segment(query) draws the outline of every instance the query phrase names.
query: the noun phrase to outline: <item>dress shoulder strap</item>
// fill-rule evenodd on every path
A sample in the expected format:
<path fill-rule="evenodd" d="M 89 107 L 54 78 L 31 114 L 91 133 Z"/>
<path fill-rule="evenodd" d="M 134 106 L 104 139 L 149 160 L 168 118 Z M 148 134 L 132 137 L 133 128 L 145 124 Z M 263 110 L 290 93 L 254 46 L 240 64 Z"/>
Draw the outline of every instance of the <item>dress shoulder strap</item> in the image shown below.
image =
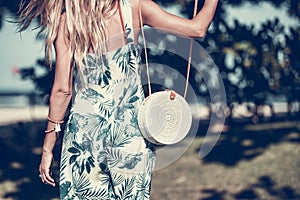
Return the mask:
<path fill-rule="evenodd" d="M 121 16 L 123 20 L 123 24 L 125 32 L 125 36 L 127 41 L 127 43 L 133 42 L 134 40 L 133 22 L 132 17 L 132 12 L 131 7 L 130 0 L 119 0 L 120 6 Z"/>

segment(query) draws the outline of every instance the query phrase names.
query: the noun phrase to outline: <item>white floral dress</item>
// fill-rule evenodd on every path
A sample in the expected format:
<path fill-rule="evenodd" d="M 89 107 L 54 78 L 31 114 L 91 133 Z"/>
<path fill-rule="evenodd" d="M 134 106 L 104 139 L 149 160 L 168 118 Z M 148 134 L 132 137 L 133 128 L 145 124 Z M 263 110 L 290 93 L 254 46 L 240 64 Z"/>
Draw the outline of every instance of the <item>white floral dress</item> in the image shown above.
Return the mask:
<path fill-rule="evenodd" d="M 117 50 L 109 52 L 102 56 L 102 59 L 98 59 L 92 54 L 88 54 L 88 61 L 80 68 L 82 76 L 75 80 L 75 93 L 70 115 L 65 130 L 63 141 L 60 169 L 60 198 L 76 200 L 134 199 L 142 200 L 150 198 L 151 178 L 155 160 L 155 152 L 154 148 L 151 144 L 144 140 L 138 127 L 137 119 L 137 115 L 139 107 L 144 98 L 140 77 L 140 68 L 139 66 L 140 56 L 138 47 L 134 43 L 134 38 L 132 22 L 131 9 L 129 0 L 120 0 L 120 7 L 122 11 L 126 33 L 127 44 Z"/>

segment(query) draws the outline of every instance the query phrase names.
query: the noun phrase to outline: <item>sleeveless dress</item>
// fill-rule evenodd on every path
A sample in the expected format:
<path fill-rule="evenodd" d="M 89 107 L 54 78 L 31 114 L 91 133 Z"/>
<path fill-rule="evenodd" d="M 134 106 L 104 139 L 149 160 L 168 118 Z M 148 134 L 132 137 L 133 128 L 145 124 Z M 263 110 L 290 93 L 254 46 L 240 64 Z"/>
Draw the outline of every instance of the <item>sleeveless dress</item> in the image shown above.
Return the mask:
<path fill-rule="evenodd" d="M 127 44 L 116 50 L 106 53 L 99 57 L 92 54 L 87 54 L 87 60 L 80 69 L 78 74 L 82 74 L 75 81 L 75 93 L 69 118 L 65 129 L 63 141 L 60 168 L 60 199 L 69 200 L 87 200 L 136 199 L 141 200 L 146 199 L 150 199 L 150 192 L 152 173 L 154 167 L 155 157 L 155 149 L 153 145 L 145 140 L 142 136 L 138 126 L 137 117 L 139 106 L 144 99 L 144 95 L 140 77 L 140 50 L 134 43 L 134 37 L 132 21 L 132 14 L 129 0 L 120 0 L 120 7 L 126 32 L 125 36 Z"/>

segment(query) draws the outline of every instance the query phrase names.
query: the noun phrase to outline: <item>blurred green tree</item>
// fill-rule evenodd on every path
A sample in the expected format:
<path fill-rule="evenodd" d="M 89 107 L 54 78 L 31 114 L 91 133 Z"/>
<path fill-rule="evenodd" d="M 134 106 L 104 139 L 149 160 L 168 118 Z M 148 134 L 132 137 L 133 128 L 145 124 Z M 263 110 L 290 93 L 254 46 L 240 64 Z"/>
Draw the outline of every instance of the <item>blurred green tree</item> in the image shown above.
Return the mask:
<path fill-rule="evenodd" d="M 219 2 L 215 17 L 211 27 L 204 39 L 198 41 L 207 51 L 213 58 L 222 76 L 226 91 L 228 106 L 232 111 L 236 103 L 248 102 L 250 111 L 259 116 L 261 105 L 269 104 L 272 111 L 272 105 L 267 97 L 284 95 L 289 105 L 289 114 L 293 114 L 292 113 L 295 102 L 299 105 L 300 91 L 300 63 L 298 54 L 300 46 L 300 28 L 298 24 L 290 30 L 290 34 L 284 33 L 285 25 L 279 18 L 272 19 L 264 23 L 259 30 L 254 30 L 254 26 L 242 24 L 241 22 L 236 20 L 233 26 L 229 26 L 229 22 L 225 21 L 228 7 L 239 7 L 246 3 L 257 5 L 265 1 L 278 9 L 286 7 L 290 17 L 300 20 L 300 0 L 224 0 Z M 168 6 L 176 4 L 181 6 L 180 12 L 192 18 L 194 1 L 188 0 L 154 0 L 164 6 Z M 8 1 L 0 0 L 0 28 L 4 18 L 4 13 L 8 11 L 13 15 L 17 15 L 16 14 L 20 0 L 12 0 Z M 208 101 L 208 91 L 205 87 L 204 79 L 199 78 L 199 74 L 195 73 L 191 80 L 194 87 L 199 88 L 198 93 Z M 49 92 L 49 82 L 37 81 L 37 79 L 32 79 L 38 88 L 45 92 Z M 199 1 L 199 10 L 203 5 L 203 1 Z M 36 77 L 35 74 L 27 77 Z M 155 57 L 152 59 L 159 59 Z"/>

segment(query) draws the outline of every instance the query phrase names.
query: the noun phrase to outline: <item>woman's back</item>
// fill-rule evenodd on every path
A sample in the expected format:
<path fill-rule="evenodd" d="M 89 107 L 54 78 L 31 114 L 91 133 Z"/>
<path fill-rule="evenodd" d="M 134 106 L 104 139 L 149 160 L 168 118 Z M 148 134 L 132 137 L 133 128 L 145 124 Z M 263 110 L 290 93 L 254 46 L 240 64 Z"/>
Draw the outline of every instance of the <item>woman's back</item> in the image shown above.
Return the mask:
<path fill-rule="evenodd" d="M 124 198 L 137 199 L 149 199 L 151 176 L 154 164 L 154 148 L 149 142 L 145 141 L 139 129 L 137 122 L 138 109 L 144 98 L 143 90 L 140 79 L 139 50 L 134 41 L 134 37 L 131 8 L 127 1 L 120 1 L 120 8 L 113 16 L 110 22 L 115 24 L 109 28 L 110 50 L 100 55 L 88 52 L 87 59 L 78 69 L 79 75 L 75 82 L 76 92 L 69 119 L 67 124 L 63 141 L 60 182 L 62 199 L 111 199 L 120 199 Z M 113 35 L 121 30 L 121 34 Z"/>
<path fill-rule="evenodd" d="M 134 33 L 133 38 L 136 44 L 137 40 L 138 34 L 140 27 L 138 15 L 138 5 L 137 1 L 131 0 L 129 0 L 131 9 L 130 8 L 130 12 L 128 9 L 125 11 L 118 6 L 117 6 L 115 11 L 111 18 L 107 20 L 108 27 L 107 32 L 108 34 L 107 49 L 109 52 L 117 49 L 125 45 L 126 43 L 124 33 L 126 32 L 125 27 L 124 20 L 131 23 Z M 130 17 L 131 19 L 127 18 Z"/>

